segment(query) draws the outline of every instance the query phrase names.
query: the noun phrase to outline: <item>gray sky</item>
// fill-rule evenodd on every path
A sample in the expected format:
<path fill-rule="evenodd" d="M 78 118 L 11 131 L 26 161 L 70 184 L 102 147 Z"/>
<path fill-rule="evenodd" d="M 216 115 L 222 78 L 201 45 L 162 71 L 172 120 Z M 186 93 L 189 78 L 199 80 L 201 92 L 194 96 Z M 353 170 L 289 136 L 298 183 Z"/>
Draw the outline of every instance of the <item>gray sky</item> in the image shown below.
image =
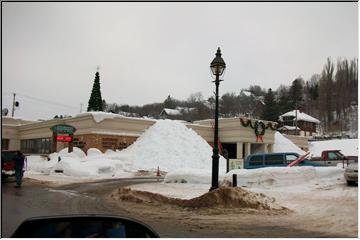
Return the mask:
<path fill-rule="evenodd" d="M 202 92 L 204 98 L 209 98 L 214 90 L 209 66 L 219 45 L 227 66 L 226 73 L 220 87 L 220 95 L 226 92 L 237 92 L 252 85 L 260 85 L 264 88 L 276 89 L 281 84 L 289 85 L 296 77 L 301 76 L 307 81 L 313 73 L 320 73 L 328 56 L 335 60 L 340 57 L 353 58 L 358 56 L 358 3 L 352 3 L 143 3 L 91 3 L 2 3 L 2 106 L 11 109 L 12 93 L 16 91 L 21 107 L 15 111 L 15 117 L 22 117 L 28 119 L 48 119 L 57 114 L 77 114 L 80 110 L 80 103 L 83 103 L 83 111 L 86 110 L 97 66 L 100 65 L 100 77 L 102 97 L 108 102 L 135 105 L 164 101 L 168 95 L 184 101 L 191 93 Z M 46 103 L 35 99 L 46 100 L 52 103 Z M 66 106 L 54 105 L 60 103 Z"/>

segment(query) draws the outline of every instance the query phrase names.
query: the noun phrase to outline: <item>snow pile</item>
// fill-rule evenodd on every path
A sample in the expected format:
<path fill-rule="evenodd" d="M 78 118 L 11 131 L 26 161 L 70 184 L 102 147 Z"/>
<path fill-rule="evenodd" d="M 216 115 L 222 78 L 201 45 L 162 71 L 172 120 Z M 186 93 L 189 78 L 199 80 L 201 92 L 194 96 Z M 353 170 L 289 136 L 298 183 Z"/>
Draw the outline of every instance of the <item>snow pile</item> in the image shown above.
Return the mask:
<path fill-rule="evenodd" d="M 167 197 L 157 193 L 133 190 L 129 188 L 120 188 L 111 194 L 112 198 L 118 201 L 128 201 L 138 203 L 144 203 L 158 205 L 168 204 L 186 208 L 193 208 L 197 209 L 202 208 L 208 209 L 209 208 L 239 208 L 265 210 L 286 210 L 286 208 L 280 206 L 275 203 L 275 199 L 268 197 L 261 193 L 254 193 L 238 187 L 237 188 L 227 187 L 222 187 L 197 197 L 192 199 L 180 199 Z"/>
<path fill-rule="evenodd" d="M 159 168 L 163 171 L 170 171 L 183 168 L 200 169 L 207 171 L 211 171 L 212 161 L 212 149 L 206 141 L 194 131 L 188 128 L 182 123 L 178 121 L 168 120 L 159 120 L 142 134 L 136 141 L 135 143 L 117 154 L 123 159 L 133 159 L 133 168 L 139 170 L 144 169 L 146 170 Z M 225 172 L 226 166 L 226 160 L 221 156 L 219 160 L 220 164 L 220 172 Z"/>
<path fill-rule="evenodd" d="M 358 146 L 358 139 L 336 139 L 338 140 L 317 141 L 309 142 L 309 149 L 312 155 L 315 156 L 321 156 L 322 151 L 327 150 L 341 150 L 341 152 L 345 155 L 359 156 L 358 155 L 358 151 L 359 153 Z"/>
<path fill-rule="evenodd" d="M 305 166 L 301 167 L 272 167 L 253 169 L 238 169 L 230 171 L 225 177 L 225 181 L 232 182 L 232 175 L 237 173 L 237 180 L 238 186 L 255 187 L 266 188 L 270 187 L 287 186 L 293 186 L 305 184 L 316 184 L 320 182 L 323 183 L 329 182 L 330 183 L 334 183 L 338 181 L 344 181 L 343 179 L 344 169 L 339 167 L 320 167 Z"/>
<path fill-rule="evenodd" d="M 49 175 L 53 167 L 57 162 L 57 161 L 52 154 L 53 158 L 49 159 L 51 160 L 49 161 L 43 157 L 32 155 L 26 157 L 26 171 L 33 172 L 35 172 Z"/>
<path fill-rule="evenodd" d="M 85 158 L 86 156 L 86 155 L 80 148 L 74 147 L 73 148 L 73 152 L 69 153 L 68 152 L 68 148 L 65 148 L 60 151 L 59 151 L 58 155 L 61 157 L 65 157 L 80 158 Z"/>
<path fill-rule="evenodd" d="M 278 152 L 293 152 L 303 155 L 306 153 L 290 140 L 282 135 L 280 132 L 276 131 L 274 136 L 275 140 L 274 145 L 274 149 L 273 149 L 275 153 Z"/>
<path fill-rule="evenodd" d="M 212 176 L 212 172 L 210 171 L 203 171 L 198 169 L 182 168 L 184 169 L 175 170 L 170 172 L 165 175 L 164 182 L 167 183 L 183 183 L 202 184 L 210 184 L 211 182 Z M 218 177 L 220 182 L 225 176 L 226 175 L 222 174 Z"/>
<path fill-rule="evenodd" d="M 89 148 L 87 151 L 87 156 L 89 156 L 89 157 L 102 155 L 102 153 L 99 149 L 95 148 Z"/>
<path fill-rule="evenodd" d="M 50 160 L 48 160 L 36 155 L 27 156 L 27 170 L 31 173 L 40 173 L 48 175 L 54 175 L 61 173 L 66 176 L 95 178 L 127 177 L 134 175 L 130 173 L 131 169 L 129 163 L 121 161 L 115 156 L 108 154 L 103 154 L 97 149 L 91 149 L 91 156 L 87 156 L 79 149 L 74 147 L 74 152 L 70 153 L 67 153 L 67 149 L 64 149 L 58 153 L 53 153 L 49 155 Z"/>

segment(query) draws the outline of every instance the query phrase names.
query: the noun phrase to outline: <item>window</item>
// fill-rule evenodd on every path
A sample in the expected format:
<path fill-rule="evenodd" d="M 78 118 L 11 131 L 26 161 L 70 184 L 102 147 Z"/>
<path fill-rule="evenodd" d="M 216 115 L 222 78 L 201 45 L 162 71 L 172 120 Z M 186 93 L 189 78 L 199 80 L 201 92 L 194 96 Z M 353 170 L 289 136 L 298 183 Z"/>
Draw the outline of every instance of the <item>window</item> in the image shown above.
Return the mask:
<path fill-rule="evenodd" d="M 293 154 L 286 154 L 286 162 L 287 164 L 297 159 L 299 157 Z"/>
<path fill-rule="evenodd" d="M 328 154 L 329 160 L 336 160 L 343 159 L 343 156 L 340 154 L 336 152 L 329 152 Z"/>
<path fill-rule="evenodd" d="M 102 147 L 106 149 L 115 149 L 117 146 L 117 138 L 102 138 Z"/>
<path fill-rule="evenodd" d="M 266 165 L 270 165 L 283 164 L 283 155 L 281 154 L 273 154 L 269 155 L 265 155 L 265 163 Z"/>
<path fill-rule="evenodd" d="M 257 156 L 255 156 L 251 157 L 249 164 L 251 166 L 259 165 L 263 165 L 263 156 L 261 155 Z"/>
<path fill-rule="evenodd" d="M 21 151 L 25 153 L 29 153 L 46 154 L 50 153 L 51 149 L 51 142 L 52 142 L 51 138 L 41 138 L 39 139 L 31 139 L 21 140 L 20 145 Z"/>

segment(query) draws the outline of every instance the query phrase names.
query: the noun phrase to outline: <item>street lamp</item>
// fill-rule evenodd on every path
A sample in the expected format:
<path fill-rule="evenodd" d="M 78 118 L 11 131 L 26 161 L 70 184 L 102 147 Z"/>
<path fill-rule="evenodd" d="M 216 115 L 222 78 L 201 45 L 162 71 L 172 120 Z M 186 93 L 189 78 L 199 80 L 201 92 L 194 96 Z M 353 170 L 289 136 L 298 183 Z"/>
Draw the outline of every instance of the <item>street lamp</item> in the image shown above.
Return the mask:
<path fill-rule="evenodd" d="M 216 56 L 211 63 L 210 66 L 212 73 L 216 76 L 215 83 L 216 88 L 215 103 L 215 116 L 214 137 L 213 147 L 212 164 L 212 185 L 210 189 L 210 191 L 214 190 L 218 188 L 218 182 L 219 164 L 219 160 L 218 139 L 218 104 L 218 97 L 219 99 L 218 93 L 219 85 L 222 80 L 218 79 L 223 73 L 226 67 L 226 65 L 224 61 L 221 56 L 221 51 L 219 47 L 216 54 Z"/>

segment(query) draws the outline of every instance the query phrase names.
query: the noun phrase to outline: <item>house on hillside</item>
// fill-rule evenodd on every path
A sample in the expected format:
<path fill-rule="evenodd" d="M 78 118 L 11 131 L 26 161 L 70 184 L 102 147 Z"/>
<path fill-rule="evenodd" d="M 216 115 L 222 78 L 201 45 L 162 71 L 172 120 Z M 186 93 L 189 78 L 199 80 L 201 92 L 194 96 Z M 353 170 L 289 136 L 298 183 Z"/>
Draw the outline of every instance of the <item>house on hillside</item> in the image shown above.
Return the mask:
<path fill-rule="evenodd" d="M 319 120 L 305 113 L 298 110 L 294 110 L 286 113 L 280 116 L 279 119 L 280 125 L 278 129 L 280 132 L 285 133 L 290 135 L 311 136 L 312 136 L 317 133 L 316 132 L 317 126 L 320 122 Z M 297 130 L 296 128 L 296 124 L 298 128 Z"/>
<path fill-rule="evenodd" d="M 189 114 L 197 109 L 195 108 L 181 107 L 177 107 L 174 109 L 164 108 L 159 115 L 160 118 L 163 119 L 181 119 L 183 115 Z"/>

